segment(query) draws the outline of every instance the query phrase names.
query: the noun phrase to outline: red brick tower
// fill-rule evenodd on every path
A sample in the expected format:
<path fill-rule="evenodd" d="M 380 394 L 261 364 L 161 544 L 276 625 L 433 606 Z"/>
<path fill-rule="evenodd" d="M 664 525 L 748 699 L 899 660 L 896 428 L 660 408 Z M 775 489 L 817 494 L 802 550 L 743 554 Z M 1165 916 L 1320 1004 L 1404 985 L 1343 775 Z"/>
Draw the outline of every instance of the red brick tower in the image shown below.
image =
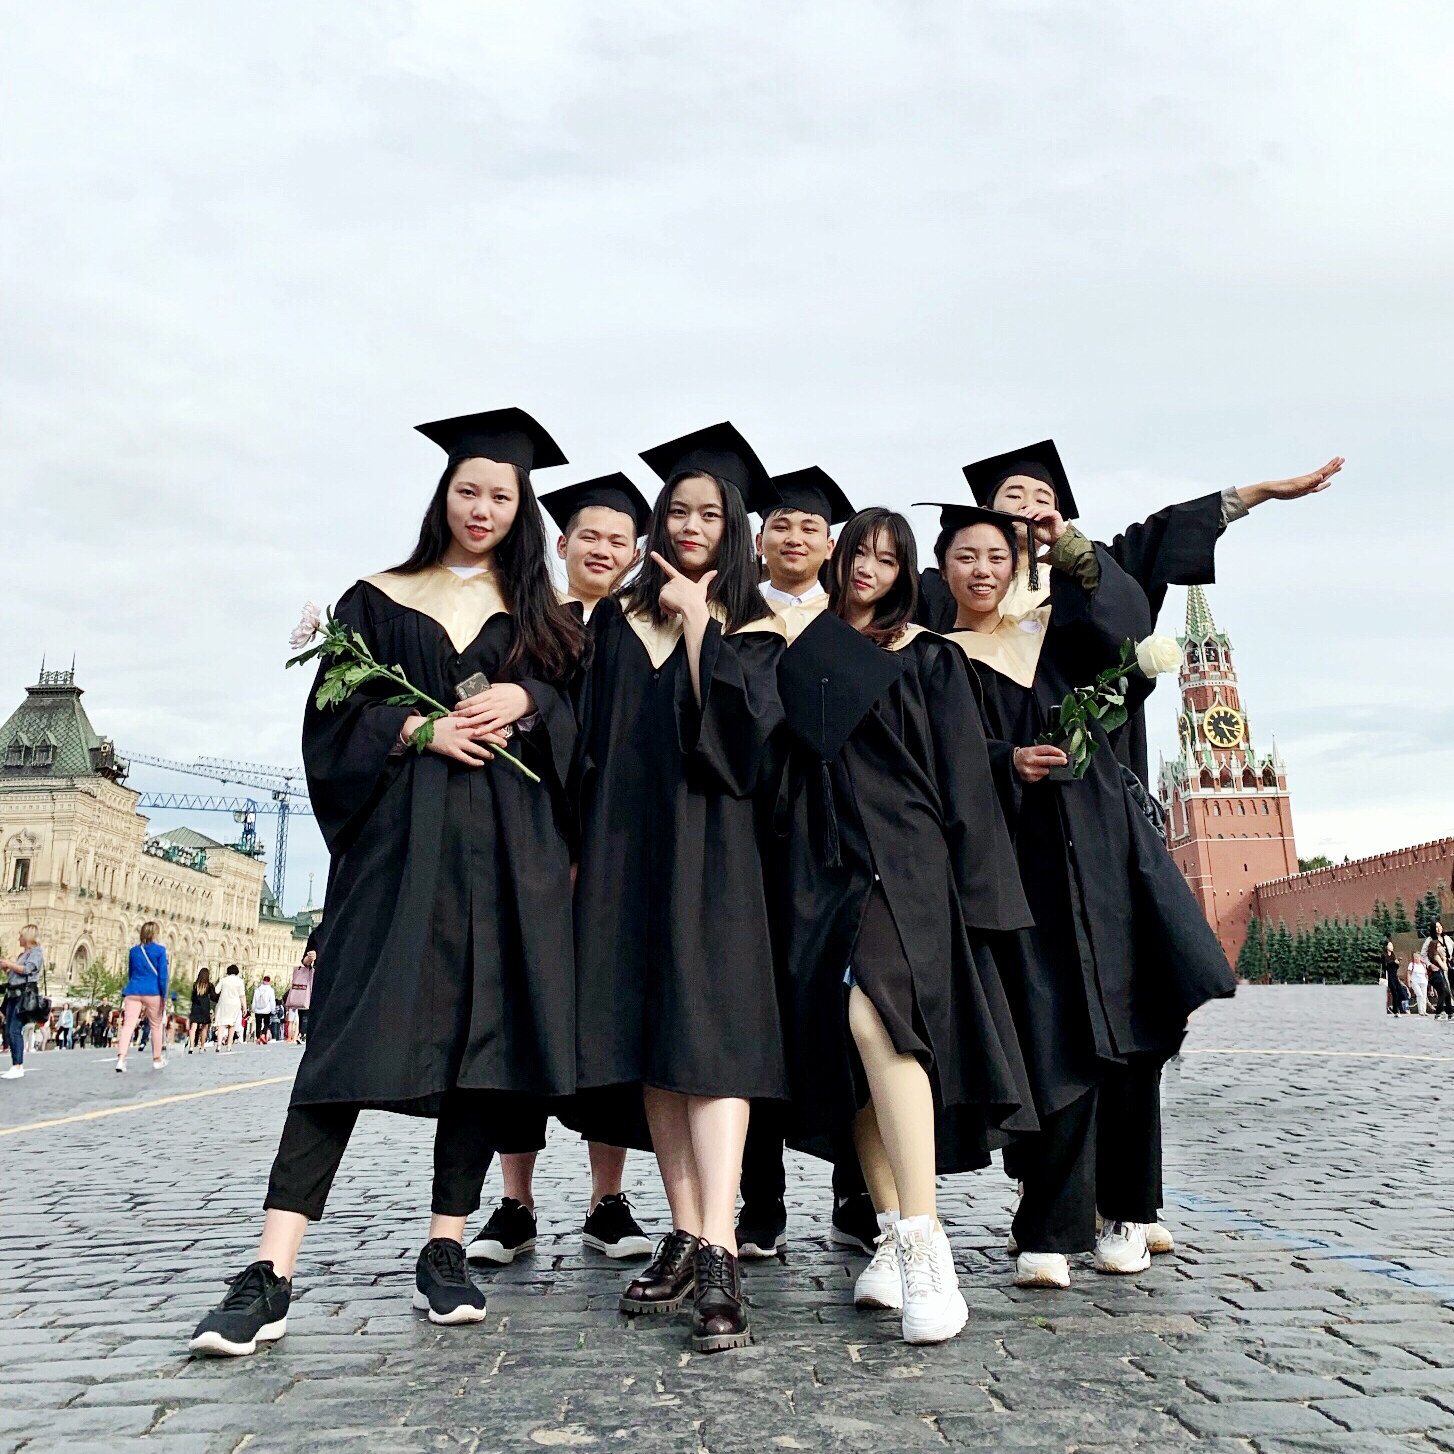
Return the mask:
<path fill-rule="evenodd" d="M 1244 941 L 1257 883 L 1297 873 L 1298 869 L 1285 769 L 1273 739 L 1270 753 L 1256 753 L 1240 695 L 1229 639 L 1217 630 L 1202 588 L 1194 585 L 1188 591 L 1183 657 L 1179 677 L 1182 699 L 1178 722 L 1181 753 L 1173 762 L 1161 762 L 1159 792 L 1167 808 L 1167 843 L 1174 860 L 1183 872 L 1230 960 L 1234 961 Z"/>

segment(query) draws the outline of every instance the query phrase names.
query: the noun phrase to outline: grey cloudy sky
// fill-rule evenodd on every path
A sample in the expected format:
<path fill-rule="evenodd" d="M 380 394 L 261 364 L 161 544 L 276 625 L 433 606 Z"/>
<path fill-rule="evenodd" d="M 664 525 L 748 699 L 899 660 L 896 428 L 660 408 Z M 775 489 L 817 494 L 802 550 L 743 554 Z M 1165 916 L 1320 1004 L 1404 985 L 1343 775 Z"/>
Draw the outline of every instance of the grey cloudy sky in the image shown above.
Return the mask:
<path fill-rule="evenodd" d="M 0 604 L 0 683 L 9 709 L 46 655 L 76 662 L 95 724 L 133 752 L 295 763 L 304 680 L 282 670 L 286 635 L 305 596 L 324 601 L 407 552 L 440 462 L 410 425 L 442 414 L 519 403 L 548 423 L 581 473 L 633 465 L 635 450 L 697 424 L 731 416 L 776 471 L 820 462 L 860 501 L 907 502 L 957 489 L 962 462 L 1053 433 L 1094 533 L 1105 534 L 1171 500 L 1350 458 L 1331 492 L 1298 505 L 1268 504 L 1224 537 L 1211 606 L 1235 644 L 1256 746 L 1276 737 L 1288 765 L 1300 851 L 1358 854 L 1450 832 L 1454 714 L 1445 683 L 1451 598 L 1446 479 L 1451 427 L 1454 10 L 1432 0 L 1201 0 L 538 5 L 428 0 L 258 1 L 243 7 L 54 1 L 7 11 L 0 37 L 4 103 L 0 487 L 10 568 Z M 315 833 L 298 825 L 289 906 L 326 862 Z M 1170 749 L 1175 694 L 1163 688 L 1151 706 L 1154 739 Z"/>

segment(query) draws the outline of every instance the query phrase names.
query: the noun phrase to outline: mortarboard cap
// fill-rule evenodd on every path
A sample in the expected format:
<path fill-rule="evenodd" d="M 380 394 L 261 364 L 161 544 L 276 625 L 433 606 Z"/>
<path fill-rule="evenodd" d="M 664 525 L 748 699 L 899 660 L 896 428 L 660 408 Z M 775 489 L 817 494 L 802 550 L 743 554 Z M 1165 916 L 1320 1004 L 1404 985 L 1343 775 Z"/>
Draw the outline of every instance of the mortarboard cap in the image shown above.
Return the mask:
<path fill-rule="evenodd" d="M 864 717 L 904 671 L 900 655 L 878 645 L 832 611 L 824 610 L 808 625 L 779 659 L 778 681 L 787 723 L 793 734 L 825 761 L 835 758 Z"/>
<path fill-rule="evenodd" d="M 415 429 L 445 450 L 452 461 L 475 457 L 485 458 L 531 470 L 566 464 L 566 457 L 546 430 L 525 411 L 517 408 L 508 408 L 419 424 Z"/>
<path fill-rule="evenodd" d="M 1067 520 L 1077 517 L 1078 511 L 1065 470 L 1053 440 L 1043 441 L 963 466 L 963 473 L 975 498 L 981 506 L 989 506 L 1000 483 L 1014 475 L 1023 475 L 1046 482 L 1055 490 L 1058 512 Z"/>
<path fill-rule="evenodd" d="M 854 514 L 854 508 L 842 490 L 827 472 L 816 466 L 772 477 L 771 482 L 782 503 L 771 506 L 770 510 L 785 508 L 820 515 L 832 526 L 844 523 Z"/>
<path fill-rule="evenodd" d="M 748 509 L 764 515 L 777 506 L 778 497 L 764 467 L 753 449 L 731 423 L 725 421 L 641 452 L 640 456 L 665 483 L 682 474 L 692 472 L 708 474 L 725 481 L 737 489 Z"/>
<path fill-rule="evenodd" d="M 630 516 L 633 520 L 635 533 L 638 537 L 646 532 L 652 509 L 633 481 L 623 473 L 615 472 L 561 488 L 539 496 L 539 502 L 555 521 L 562 532 L 566 531 L 572 518 L 581 510 L 592 507 L 608 508 Z"/>
<path fill-rule="evenodd" d="M 937 507 L 940 511 L 940 529 L 956 532 L 977 524 L 987 524 L 997 527 L 1005 536 L 1017 566 L 1020 549 L 1020 529 L 1029 534 L 1029 522 L 1020 516 L 979 506 L 957 503 L 921 501 L 913 503 L 917 506 Z M 1029 583 L 1032 589 L 1039 589 L 1038 563 L 1035 550 L 1031 548 L 1028 552 Z"/>

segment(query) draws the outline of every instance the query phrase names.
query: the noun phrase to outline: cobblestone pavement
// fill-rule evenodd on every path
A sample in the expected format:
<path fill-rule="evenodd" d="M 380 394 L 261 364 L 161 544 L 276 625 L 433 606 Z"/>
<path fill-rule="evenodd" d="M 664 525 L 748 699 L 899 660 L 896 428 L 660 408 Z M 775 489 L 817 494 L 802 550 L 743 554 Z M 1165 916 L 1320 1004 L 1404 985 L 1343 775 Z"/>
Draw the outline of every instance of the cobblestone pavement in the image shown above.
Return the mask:
<path fill-rule="evenodd" d="M 252 1360 L 198 1361 L 184 1352 L 191 1326 L 249 1254 L 296 1051 L 282 1046 L 173 1060 L 159 1076 L 141 1058 L 120 1078 L 102 1052 L 36 1054 L 23 1081 L 0 1083 L 0 1149 L 6 1160 L 0 1219 L 0 1352 L 7 1360 L 0 1452 L 147 1448 L 159 1451 L 625 1449 L 634 1454 L 812 1450 L 1258 1451 L 1454 1449 L 1454 1274 L 1441 1256 L 1454 1221 L 1454 1177 L 1441 1133 L 1454 1059 L 1454 1024 L 1385 1017 L 1380 988 L 1252 988 L 1201 1013 L 1168 1088 L 1166 1185 L 1178 1250 L 1135 1279 L 1096 1276 L 1084 1258 L 1069 1293 L 1015 1291 L 1003 1247 L 1010 1195 L 998 1170 L 944 1182 L 941 1201 L 972 1313 L 964 1334 L 939 1349 L 904 1346 L 892 1315 L 855 1313 L 850 1288 L 861 1261 L 831 1251 L 825 1238 L 830 1202 L 822 1167 L 794 1160 L 787 1259 L 748 1268 L 756 1346 L 706 1359 L 687 1354 L 684 1323 L 662 1318 L 629 1323 L 615 1311 L 623 1268 L 581 1248 L 577 1227 L 588 1185 L 583 1148 L 555 1128 L 536 1180 L 545 1233 L 534 1256 L 486 1276 L 491 1318 L 482 1326 L 440 1330 L 410 1311 L 408 1297 L 429 1185 L 430 1127 L 380 1115 L 364 1116 L 324 1220 L 305 1244 L 288 1338 Z M 651 1164 L 634 1156 L 627 1173 L 650 1231 L 666 1226 Z M 94 1112 L 227 1086 L 222 1093 L 97 1116 Z M 77 1114 L 93 1118 L 32 1130 L 33 1122 Z"/>

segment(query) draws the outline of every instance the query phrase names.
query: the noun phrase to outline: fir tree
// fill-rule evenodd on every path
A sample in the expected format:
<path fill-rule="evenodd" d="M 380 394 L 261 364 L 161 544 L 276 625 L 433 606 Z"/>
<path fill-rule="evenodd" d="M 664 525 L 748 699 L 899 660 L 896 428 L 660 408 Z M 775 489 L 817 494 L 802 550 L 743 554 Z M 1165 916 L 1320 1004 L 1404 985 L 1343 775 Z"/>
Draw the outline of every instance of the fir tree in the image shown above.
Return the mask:
<path fill-rule="evenodd" d="M 1433 890 L 1429 890 L 1418 901 L 1415 911 L 1415 927 L 1420 937 L 1429 937 L 1433 923 L 1439 918 L 1439 903 L 1437 895 Z"/>
<path fill-rule="evenodd" d="M 1235 969 L 1239 978 L 1249 982 L 1261 982 L 1267 971 L 1267 960 L 1263 927 L 1255 912 L 1249 918 L 1246 937 L 1237 958 Z"/>
<path fill-rule="evenodd" d="M 1392 913 L 1393 921 L 1393 933 L 1406 933 L 1411 931 L 1413 927 L 1403 900 L 1400 896 L 1395 899 Z"/>
<path fill-rule="evenodd" d="M 1386 902 L 1380 899 L 1375 901 L 1372 914 L 1369 921 L 1385 938 L 1391 936 L 1394 931 L 1393 916 Z"/>
<path fill-rule="evenodd" d="M 1273 983 L 1287 983 L 1291 977 L 1293 966 L 1293 940 L 1284 920 L 1279 919 L 1277 928 L 1268 938 L 1267 949 L 1268 969 Z"/>

